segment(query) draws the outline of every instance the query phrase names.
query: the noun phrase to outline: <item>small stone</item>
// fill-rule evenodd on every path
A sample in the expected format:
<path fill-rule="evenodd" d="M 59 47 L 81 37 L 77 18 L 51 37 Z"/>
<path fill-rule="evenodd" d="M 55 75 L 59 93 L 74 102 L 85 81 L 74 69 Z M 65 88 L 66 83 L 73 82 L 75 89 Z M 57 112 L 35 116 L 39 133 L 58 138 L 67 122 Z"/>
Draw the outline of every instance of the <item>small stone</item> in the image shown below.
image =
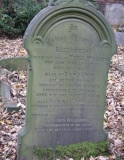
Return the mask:
<path fill-rule="evenodd" d="M 1 131 L 0 133 L 3 135 L 4 135 L 8 134 L 4 131 Z"/>
<path fill-rule="evenodd" d="M 10 131 L 10 133 L 12 133 L 16 132 L 16 129 L 14 128 L 13 127 Z"/>

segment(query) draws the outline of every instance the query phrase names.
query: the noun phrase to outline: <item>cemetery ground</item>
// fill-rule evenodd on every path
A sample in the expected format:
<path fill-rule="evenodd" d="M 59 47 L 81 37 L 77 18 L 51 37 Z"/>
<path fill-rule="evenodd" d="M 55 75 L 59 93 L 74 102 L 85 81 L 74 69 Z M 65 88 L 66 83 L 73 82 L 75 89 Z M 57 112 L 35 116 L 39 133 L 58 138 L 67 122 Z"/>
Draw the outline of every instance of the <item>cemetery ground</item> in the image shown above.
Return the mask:
<path fill-rule="evenodd" d="M 116 156 L 120 158 L 117 159 L 120 160 L 124 159 L 124 47 L 122 46 L 118 46 L 118 53 L 113 56 L 112 58 L 112 62 L 108 75 L 108 81 L 106 97 L 106 109 L 104 117 L 104 128 L 108 130 L 108 138 L 110 154 L 108 157 L 98 156 L 100 157 L 91 157 L 90 160 L 112 160 L 116 159 Z M 3 68 L 2 71 L 2 75 L 0 76 L 0 80 L 8 84 L 11 92 L 13 103 L 14 101 L 19 109 L 18 113 L 14 111 L 10 113 L 3 109 L 3 105 L 4 103 L 2 100 L 2 95 L 0 98 L 0 160 L 15 160 L 16 158 L 17 135 L 18 130 L 19 130 L 23 127 L 25 119 L 26 99 L 25 100 L 26 94 L 26 89 L 27 75 L 26 71 L 19 71 L 17 70 L 12 72 L 7 70 Z M 1 37 L 3 38 L 0 38 L 0 59 L 5 58 L 21 56 L 26 56 L 27 54 L 25 50 L 21 47 L 22 39 L 23 38 L 21 38 L 14 40 L 10 40 L 5 37 Z M 73 157 L 69 157 L 68 160 L 71 159 Z M 81 160 L 85 160 L 83 158 L 83 156 Z"/>

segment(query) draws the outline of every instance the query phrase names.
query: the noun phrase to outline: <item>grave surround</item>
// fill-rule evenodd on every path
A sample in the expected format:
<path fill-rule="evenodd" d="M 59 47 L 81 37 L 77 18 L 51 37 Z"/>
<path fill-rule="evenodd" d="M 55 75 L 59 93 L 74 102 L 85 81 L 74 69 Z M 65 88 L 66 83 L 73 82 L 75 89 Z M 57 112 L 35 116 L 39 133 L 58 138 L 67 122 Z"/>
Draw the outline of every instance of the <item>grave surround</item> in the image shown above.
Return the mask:
<path fill-rule="evenodd" d="M 106 95 L 107 77 L 110 64 L 110 60 L 113 54 L 116 53 L 117 49 L 116 43 L 113 31 L 108 23 L 99 11 L 97 11 L 97 5 L 88 1 L 79 1 L 73 0 L 63 1 L 60 0 L 56 1 L 50 1 L 49 6 L 36 15 L 29 25 L 25 33 L 23 41 L 24 48 L 28 51 L 29 57 L 28 77 L 27 98 L 25 127 L 18 132 L 18 160 L 38 160 L 38 157 L 33 152 L 34 148 L 40 146 L 44 148 L 52 147 L 53 148 L 59 145 L 65 145 L 74 144 L 87 141 L 92 142 L 101 142 L 106 141 L 107 136 L 103 131 L 103 121 Z"/>

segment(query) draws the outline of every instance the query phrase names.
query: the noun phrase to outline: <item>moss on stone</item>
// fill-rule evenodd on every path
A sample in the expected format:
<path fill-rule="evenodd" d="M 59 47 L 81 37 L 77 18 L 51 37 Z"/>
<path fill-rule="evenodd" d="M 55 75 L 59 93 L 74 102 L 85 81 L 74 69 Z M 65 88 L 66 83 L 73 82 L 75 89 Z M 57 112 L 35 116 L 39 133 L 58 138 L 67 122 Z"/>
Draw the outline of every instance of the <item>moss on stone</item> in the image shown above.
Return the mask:
<path fill-rule="evenodd" d="M 50 148 L 45 149 L 41 147 L 36 147 L 34 151 L 35 154 L 38 155 L 39 158 L 43 158 L 49 160 L 53 160 L 54 157 L 61 159 L 64 159 L 65 155 L 66 157 L 70 157 L 74 159 L 75 160 L 79 160 L 83 157 L 85 158 L 89 158 L 91 156 L 95 157 L 100 155 L 105 156 L 109 155 L 108 154 L 108 143 L 106 142 L 93 143 L 89 142 L 82 142 L 84 143 L 80 143 L 66 146 L 58 146 L 54 149 Z"/>

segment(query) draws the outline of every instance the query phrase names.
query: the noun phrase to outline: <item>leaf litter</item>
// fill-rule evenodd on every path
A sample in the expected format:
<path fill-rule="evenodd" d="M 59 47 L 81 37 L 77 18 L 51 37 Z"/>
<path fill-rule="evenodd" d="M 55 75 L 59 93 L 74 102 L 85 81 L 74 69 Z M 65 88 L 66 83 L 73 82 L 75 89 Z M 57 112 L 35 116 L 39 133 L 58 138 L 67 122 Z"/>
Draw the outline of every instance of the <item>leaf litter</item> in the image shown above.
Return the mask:
<path fill-rule="evenodd" d="M 112 62 L 108 75 L 108 82 L 106 94 L 106 108 L 104 116 L 104 128 L 107 129 L 108 133 L 108 139 L 110 155 L 107 157 L 102 156 L 94 157 L 90 157 L 90 159 L 88 160 L 115 160 L 118 156 L 118 160 L 124 159 L 124 74 L 124 47 L 122 46 L 118 46 L 118 53 L 113 56 L 112 58 Z M 16 160 L 17 152 L 16 147 L 17 149 L 17 136 L 18 130 L 19 130 L 24 126 L 25 118 L 26 98 L 27 76 L 27 72 L 25 71 L 18 71 L 18 70 L 11 72 L 3 68 L 2 70 L 2 74 L 0 77 L 0 81 L 7 83 L 9 85 L 13 102 L 15 102 L 19 108 L 19 111 L 17 112 L 14 111 L 10 113 L 3 109 L 3 106 L 2 97 L 0 94 L 0 160 Z M 22 38 L 21 38 L 14 40 L 10 40 L 3 36 L 0 40 L 0 57 L 1 59 L 5 58 L 21 56 L 26 56 L 27 52 L 22 48 L 21 44 L 22 42 Z M 81 160 L 85 160 L 82 156 Z M 68 158 L 71 159 L 73 158 Z"/>

